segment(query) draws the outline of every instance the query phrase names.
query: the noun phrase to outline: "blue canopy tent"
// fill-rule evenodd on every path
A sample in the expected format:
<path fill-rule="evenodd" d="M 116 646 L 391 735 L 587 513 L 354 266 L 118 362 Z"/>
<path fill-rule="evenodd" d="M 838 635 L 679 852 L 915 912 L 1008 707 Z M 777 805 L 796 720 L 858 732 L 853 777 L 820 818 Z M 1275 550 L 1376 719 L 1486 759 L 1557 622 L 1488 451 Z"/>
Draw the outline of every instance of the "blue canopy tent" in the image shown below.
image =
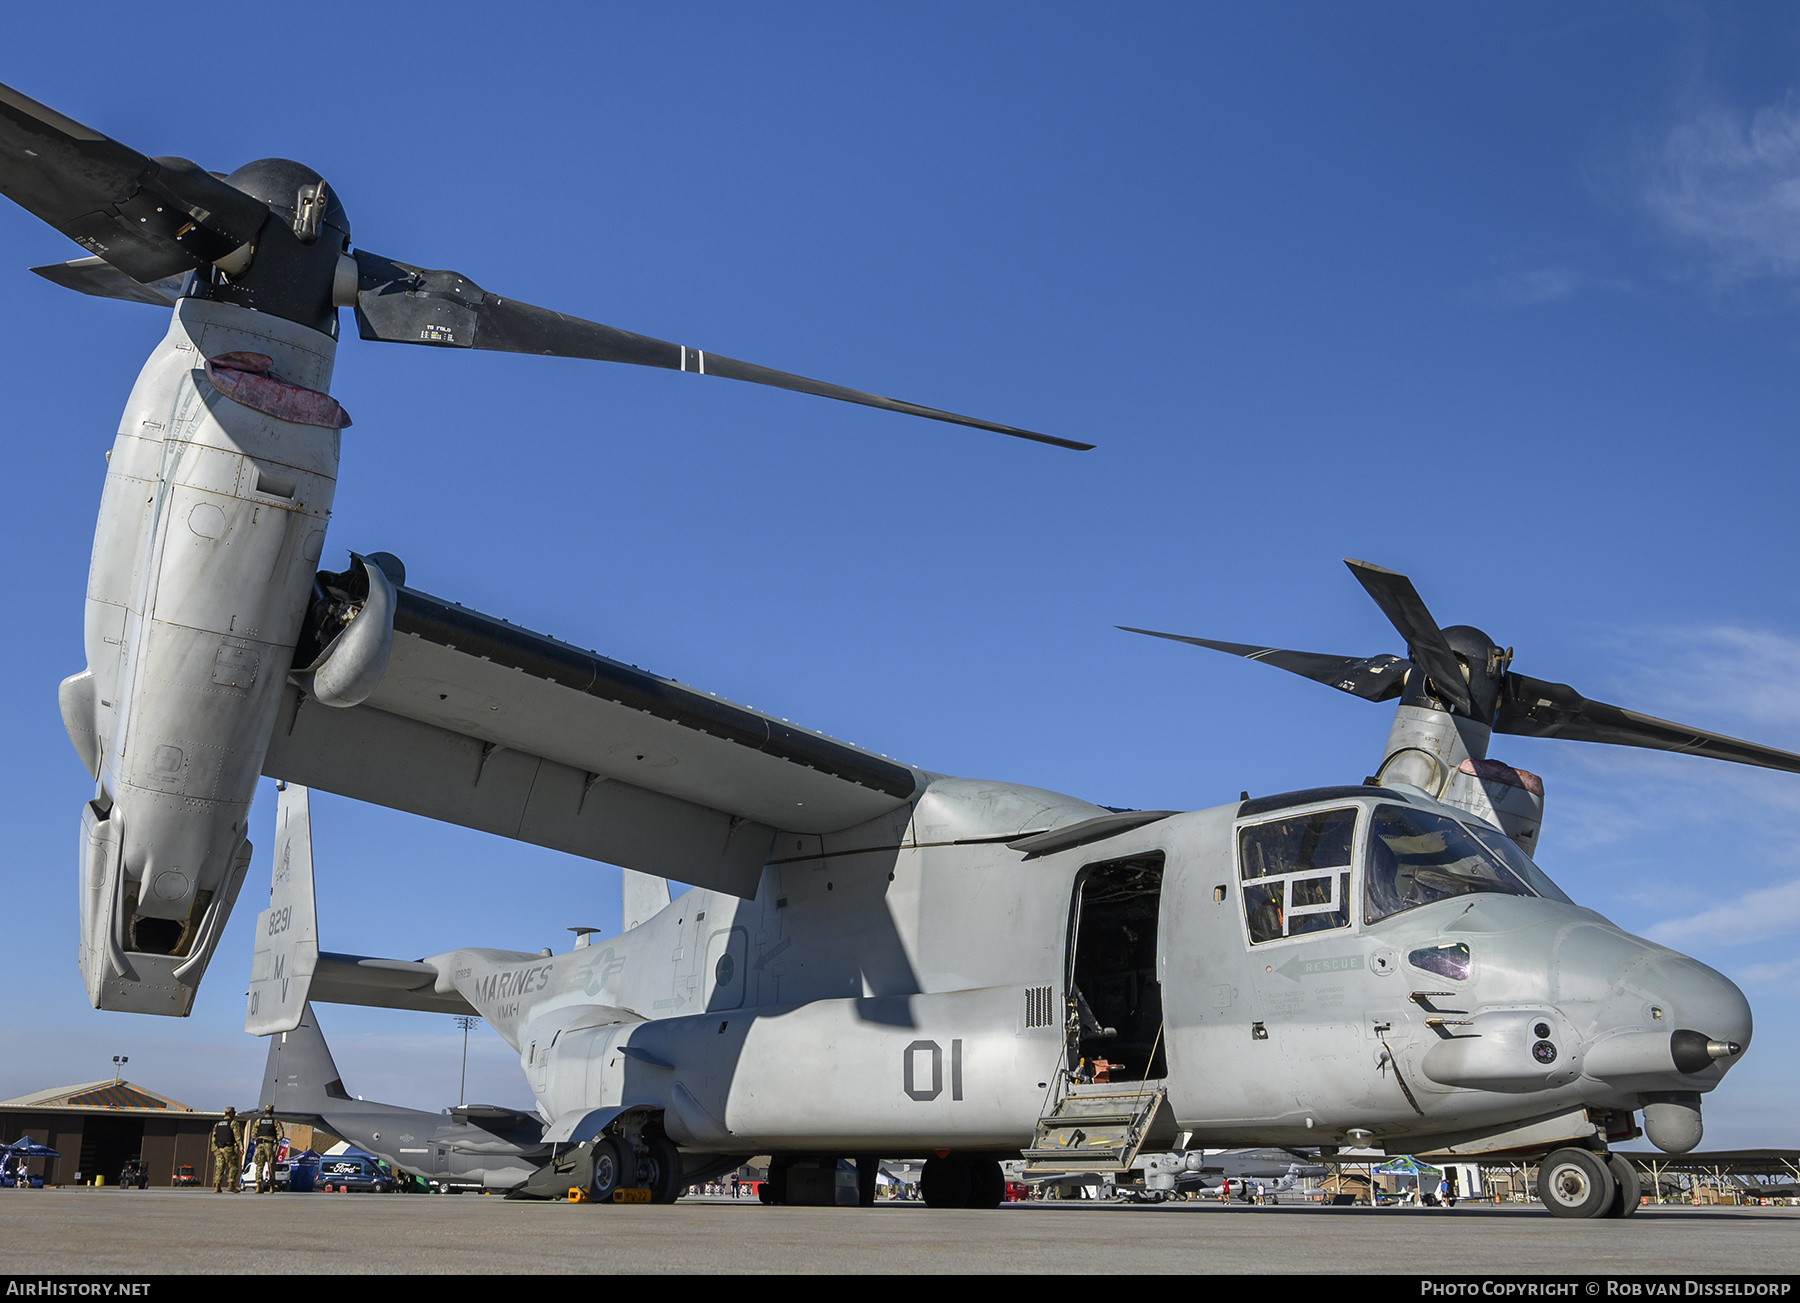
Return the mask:
<path fill-rule="evenodd" d="M 1442 1169 L 1408 1155 L 1398 1157 L 1387 1163 L 1374 1168 L 1375 1174 L 1407 1178 L 1411 1178 L 1411 1188 L 1416 1198 L 1422 1201 L 1433 1201 L 1435 1188 L 1443 1173 Z M 1403 1183 L 1398 1193 L 1404 1194 L 1407 1188 Z"/>
<path fill-rule="evenodd" d="M 1416 1180 L 1420 1178 L 1436 1179 L 1441 1173 L 1441 1169 L 1418 1160 L 1409 1155 L 1399 1157 L 1387 1163 L 1373 1168 L 1377 1175 L 1388 1175 L 1411 1176 Z"/>
<path fill-rule="evenodd" d="M 0 1188 L 17 1188 L 20 1176 L 24 1176 L 29 1186 L 41 1188 L 44 1182 L 42 1176 L 28 1176 L 25 1164 L 30 1158 L 59 1158 L 60 1152 L 34 1141 L 27 1135 L 10 1144 L 0 1146 Z"/>

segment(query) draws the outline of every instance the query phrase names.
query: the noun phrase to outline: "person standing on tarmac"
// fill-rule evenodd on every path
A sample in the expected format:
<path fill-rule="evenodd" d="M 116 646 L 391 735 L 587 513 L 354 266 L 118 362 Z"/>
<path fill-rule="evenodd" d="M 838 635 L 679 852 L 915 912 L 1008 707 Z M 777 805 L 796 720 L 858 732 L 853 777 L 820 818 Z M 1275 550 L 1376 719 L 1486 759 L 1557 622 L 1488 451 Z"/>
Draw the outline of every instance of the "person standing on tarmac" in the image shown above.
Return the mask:
<path fill-rule="evenodd" d="M 284 1137 L 284 1128 L 274 1115 L 273 1103 L 264 1106 L 262 1113 L 250 1126 L 255 1145 L 253 1168 L 256 1178 L 257 1193 L 273 1192 L 273 1171 L 278 1145 Z"/>
<path fill-rule="evenodd" d="M 212 1144 L 215 1169 L 215 1193 L 228 1186 L 231 1193 L 239 1192 L 242 1165 L 243 1125 L 236 1117 L 235 1108 L 228 1106 L 224 1111 L 224 1117 L 213 1127 Z"/>

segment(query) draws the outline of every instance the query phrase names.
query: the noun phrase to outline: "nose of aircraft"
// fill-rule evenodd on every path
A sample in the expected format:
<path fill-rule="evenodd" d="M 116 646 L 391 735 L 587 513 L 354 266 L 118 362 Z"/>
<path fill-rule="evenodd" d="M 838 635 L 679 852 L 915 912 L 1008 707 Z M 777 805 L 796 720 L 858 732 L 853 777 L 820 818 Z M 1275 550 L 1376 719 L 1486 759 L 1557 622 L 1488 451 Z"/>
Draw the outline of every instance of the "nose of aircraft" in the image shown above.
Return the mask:
<path fill-rule="evenodd" d="M 1632 984 L 1649 991 L 1663 1013 L 1656 1021 L 1671 1028 L 1671 1051 L 1678 1069 L 1692 1076 L 1716 1068 L 1721 1075 L 1749 1045 L 1753 1030 L 1752 1012 L 1745 995 L 1730 979 L 1698 961 L 1670 952 L 1662 952 L 1648 960 Z"/>
<path fill-rule="evenodd" d="M 1617 1088 L 1638 1092 L 1648 1138 L 1665 1152 L 1688 1152 L 1701 1141 L 1700 1092 L 1714 1088 L 1747 1048 L 1753 1031 L 1751 1009 L 1741 990 L 1724 975 L 1699 962 L 1673 952 L 1646 946 L 1644 956 L 1624 972 L 1609 975 L 1618 990 L 1606 1017 L 1602 1018 L 1584 1058 L 1583 1073 Z"/>

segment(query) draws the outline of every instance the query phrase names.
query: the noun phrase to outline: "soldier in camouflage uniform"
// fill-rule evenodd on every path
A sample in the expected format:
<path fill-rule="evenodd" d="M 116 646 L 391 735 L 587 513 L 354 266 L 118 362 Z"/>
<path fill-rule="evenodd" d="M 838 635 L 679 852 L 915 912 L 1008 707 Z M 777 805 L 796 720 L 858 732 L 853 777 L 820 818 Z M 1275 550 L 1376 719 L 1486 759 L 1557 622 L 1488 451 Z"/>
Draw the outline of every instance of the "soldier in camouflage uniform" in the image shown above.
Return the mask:
<path fill-rule="evenodd" d="M 242 1162 L 243 1123 L 237 1120 L 234 1107 L 226 1107 L 223 1119 L 216 1123 L 212 1133 L 212 1142 L 215 1170 L 215 1193 L 227 1188 L 234 1194 L 239 1191 Z"/>
<path fill-rule="evenodd" d="M 255 1142 L 253 1165 L 258 1193 L 273 1192 L 273 1171 L 278 1145 L 284 1137 L 284 1127 L 274 1116 L 274 1105 L 264 1105 L 263 1113 L 250 1124 L 250 1136 Z"/>

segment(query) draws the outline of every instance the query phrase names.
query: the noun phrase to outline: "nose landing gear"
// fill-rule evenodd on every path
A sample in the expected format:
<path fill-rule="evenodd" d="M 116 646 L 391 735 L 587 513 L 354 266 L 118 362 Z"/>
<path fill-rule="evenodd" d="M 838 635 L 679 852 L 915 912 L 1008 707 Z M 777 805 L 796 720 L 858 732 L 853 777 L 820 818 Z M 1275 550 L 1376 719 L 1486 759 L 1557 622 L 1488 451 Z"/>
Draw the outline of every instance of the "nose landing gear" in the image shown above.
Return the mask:
<path fill-rule="evenodd" d="M 1616 1154 L 1608 1154 L 1607 1160 L 1617 1187 L 1615 1197 L 1605 1216 L 1619 1218 L 1633 1216 L 1640 1206 L 1642 1193 L 1641 1180 L 1635 1165 L 1625 1158 Z"/>
<path fill-rule="evenodd" d="M 1608 1217 L 1621 1218 L 1635 1214 L 1640 1203 L 1641 1181 L 1633 1164 L 1617 1154 L 1597 1154 L 1584 1149 L 1564 1148 L 1548 1154 L 1538 1168 L 1538 1197 L 1554 1216 L 1573 1219 Z"/>

